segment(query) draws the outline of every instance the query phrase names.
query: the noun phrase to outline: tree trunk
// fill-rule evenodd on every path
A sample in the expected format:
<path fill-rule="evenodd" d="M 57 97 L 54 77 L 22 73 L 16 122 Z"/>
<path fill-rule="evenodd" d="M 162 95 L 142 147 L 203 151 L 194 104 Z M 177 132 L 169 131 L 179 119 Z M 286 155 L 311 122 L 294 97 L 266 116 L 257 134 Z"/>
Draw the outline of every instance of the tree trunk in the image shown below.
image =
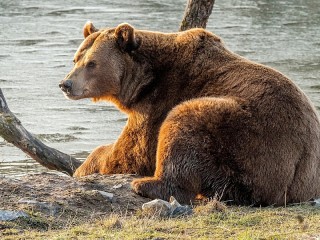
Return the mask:
<path fill-rule="evenodd" d="M 9 109 L 1 89 L 0 87 L 0 134 L 6 141 L 15 145 L 43 166 L 49 169 L 60 171 L 72 176 L 76 169 L 81 165 L 80 161 L 66 154 L 45 145 L 40 140 L 36 138 L 23 127 L 21 123 Z M 188 1 L 183 20 L 180 27 L 180 32 L 191 28 L 198 27 L 205 28 L 214 4 L 214 0 L 188 0 Z"/>
<path fill-rule="evenodd" d="M 215 0 L 188 0 L 183 19 L 181 23 L 179 31 L 184 31 L 193 28 L 206 28 L 206 26 L 208 19 L 211 14 Z"/>
<path fill-rule="evenodd" d="M 9 109 L 2 92 L 0 87 L 0 134 L 5 140 L 19 148 L 30 156 L 35 160 L 45 167 L 49 169 L 55 170 L 66 173 L 72 176 L 74 172 L 81 164 L 81 162 L 70 156 L 59 151 L 49 147 L 44 144 L 25 129 L 20 122 Z"/>

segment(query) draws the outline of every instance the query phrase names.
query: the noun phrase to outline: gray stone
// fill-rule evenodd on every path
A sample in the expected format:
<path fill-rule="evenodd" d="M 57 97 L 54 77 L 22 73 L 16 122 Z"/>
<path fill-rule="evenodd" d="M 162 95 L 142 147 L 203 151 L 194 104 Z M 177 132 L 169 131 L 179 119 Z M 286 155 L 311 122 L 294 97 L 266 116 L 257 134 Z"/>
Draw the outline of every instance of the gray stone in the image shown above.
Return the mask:
<path fill-rule="evenodd" d="M 21 217 L 25 217 L 28 218 L 30 217 L 26 212 L 22 211 L 18 210 L 20 211 L 3 210 L 0 210 L 0 221 L 11 221 Z"/>
<path fill-rule="evenodd" d="M 31 199 L 23 198 L 18 201 L 19 204 L 23 204 L 31 206 L 33 206 L 38 210 L 49 214 L 50 215 L 56 215 L 59 211 L 60 208 L 59 207 L 57 204 L 45 202 L 41 202 L 34 199 Z"/>
<path fill-rule="evenodd" d="M 182 206 L 172 195 L 170 198 L 171 211 L 170 214 L 171 217 L 176 217 L 184 215 L 189 215 L 193 212 L 191 207 L 187 205 Z"/>
<path fill-rule="evenodd" d="M 96 191 L 99 193 L 104 197 L 111 202 L 112 202 L 116 199 L 114 199 L 114 194 L 112 193 L 107 192 L 103 191 Z"/>
<path fill-rule="evenodd" d="M 151 211 L 156 213 L 157 212 L 162 216 L 167 216 L 170 214 L 171 210 L 171 206 L 169 202 L 160 199 L 156 199 L 149 202 L 143 204 L 142 206 L 142 210 L 147 211 Z"/>
<path fill-rule="evenodd" d="M 174 209 L 171 213 L 170 216 L 172 217 L 176 217 L 188 215 L 191 215 L 193 212 L 192 208 L 190 206 L 186 205 L 187 206 L 179 206 Z"/>
<path fill-rule="evenodd" d="M 36 205 L 41 203 L 35 200 L 30 200 L 22 198 L 23 199 L 21 199 L 17 202 L 21 204 Z"/>
<path fill-rule="evenodd" d="M 165 216 L 176 217 L 184 215 L 189 215 L 193 212 L 191 207 L 187 205 L 183 206 L 173 197 L 171 195 L 170 199 L 170 203 L 166 201 L 160 199 L 156 199 L 146 203 L 142 205 L 142 210 L 146 211 L 150 211 L 155 213 L 159 212 L 160 216 Z"/>
<path fill-rule="evenodd" d="M 122 187 L 124 185 L 120 184 L 116 184 L 118 185 L 115 185 L 111 188 L 115 189 L 118 189 Z"/>
<path fill-rule="evenodd" d="M 176 210 L 174 209 L 181 206 L 181 204 L 172 196 L 171 196 L 169 201 L 171 206 L 171 211 L 172 211 Z"/>
<path fill-rule="evenodd" d="M 313 200 L 311 203 L 313 206 L 320 207 L 320 198 Z"/>

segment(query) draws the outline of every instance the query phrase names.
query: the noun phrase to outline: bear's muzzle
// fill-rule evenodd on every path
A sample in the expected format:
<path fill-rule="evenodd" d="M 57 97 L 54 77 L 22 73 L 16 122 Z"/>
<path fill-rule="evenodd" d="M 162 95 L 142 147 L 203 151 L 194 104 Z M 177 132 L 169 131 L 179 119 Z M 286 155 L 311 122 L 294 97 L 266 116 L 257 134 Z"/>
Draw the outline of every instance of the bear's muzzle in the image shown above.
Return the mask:
<path fill-rule="evenodd" d="M 68 94 L 70 94 L 72 87 L 72 80 L 64 80 L 60 82 L 59 87 L 62 91 Z"/>

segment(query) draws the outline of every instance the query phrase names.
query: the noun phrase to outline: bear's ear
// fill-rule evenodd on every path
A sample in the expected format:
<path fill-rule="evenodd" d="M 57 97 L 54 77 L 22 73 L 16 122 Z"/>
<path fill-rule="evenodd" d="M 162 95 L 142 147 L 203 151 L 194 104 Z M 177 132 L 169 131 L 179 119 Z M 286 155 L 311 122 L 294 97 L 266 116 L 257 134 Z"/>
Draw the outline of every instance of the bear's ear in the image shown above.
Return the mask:
<path fill-rule="evenodd" d="M 88 21 L 88 23 L 87 21 L 83 28 L 83 32 L 84 38 L 88 37 L 90 35 L 95 32 L 100 31 L 96 28 L 95 28 L 92 22 Z"/>
<path fill-rule="evenodd" d="M 118 44 L 123 51 L 130 52 L 136 50 L 140 45 L 140 40 L 136 38 L 134 28 L 130 25 L 126 23 L 121 23 L 123 24 L 118 25 L 116 29 L 115 30 L 115 36 Z"/>

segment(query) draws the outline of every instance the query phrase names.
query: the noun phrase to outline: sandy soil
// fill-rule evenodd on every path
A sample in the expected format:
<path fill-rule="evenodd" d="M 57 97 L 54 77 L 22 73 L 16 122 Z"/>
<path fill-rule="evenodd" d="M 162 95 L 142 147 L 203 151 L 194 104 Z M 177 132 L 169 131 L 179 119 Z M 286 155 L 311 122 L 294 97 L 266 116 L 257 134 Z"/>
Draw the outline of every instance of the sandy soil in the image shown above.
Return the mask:
<path fill-rule="evenodd" d="M 137 195 L 133 193 L 130 187 L 130 182 L 137 176 L 131 175 L 111 175 L 107 176 L 93 175 L 77 179 L 66 176 L 59 176 L 54 174 L 45 173 L 29 175 L 20 179 L 4 178 L 0 178 L 0 210 L 22 210 L 28 213 L 31 217 L 33 223 L 37 222 L 40 228 L 62 228 L 85 222 L 89 222 L 112 214 L 129 215 L 139 209 L 141 209 L 142 204 L 151 200 Z M 9 226 L 0 221 L 0 228 L 6 228 Z"/>

